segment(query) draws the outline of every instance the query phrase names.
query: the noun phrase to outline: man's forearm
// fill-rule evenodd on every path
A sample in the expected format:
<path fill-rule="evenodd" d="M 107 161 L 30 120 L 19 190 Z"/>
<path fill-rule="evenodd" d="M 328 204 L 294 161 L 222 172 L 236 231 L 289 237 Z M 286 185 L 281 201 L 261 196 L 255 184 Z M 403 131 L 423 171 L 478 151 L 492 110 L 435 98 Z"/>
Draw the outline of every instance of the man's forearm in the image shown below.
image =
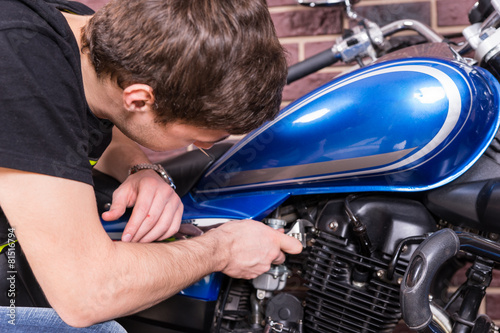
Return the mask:
<path fill-rule="evenodd" d="M 68 323 L 79 326 L 83 326 L 133 313 L 149 307 L 167 298 L 212 272 L 220 271 L 235 278 L 251 279 L 257 277 L 270 269 L 271 263 L 278 265 L 282 263 L 285 258 L 282 252 L 299 253 L 303 247 L 297 240 L 256 221 L 245 220 L 229 222 L 198 237 L 186 240 L 169 243 L 143 244 L 113 243 L 113 249 L 110 256 L 101 263 L 92 265 L 93 270 L 101 266 L 104 271 L 94 275 L 91 270 L 86 271 L 90 277 L 78 277 L 86 287 L 78 294 L 79 306 L 66 313 L 64 307 L 62 316 Z M 99 277 L 99 283 L 94 285 L 93 275 Z"/>
<path fill-rule="evenodd" d="M 208 234 L 194 239 L 167 243 L 144 244 L 115 242 L 111 253 L 99 263 L 95 263 L 87 270 L 81 269 L 86 273 L 80 276 L 78 282 L 80 294 L 75 295 L 78 299 L 74 308 L 68 307 L 68 302 L 61 303 L 61 307 L 55 307 L 62 318 L 71 325 L 78 326 L 88 326 L 96 323 L 130 314 L 147 308 L 175 294 L 184 288 L 194 283 L 213 271 L 221 270 L 225 259 L 217 240 Z"/>

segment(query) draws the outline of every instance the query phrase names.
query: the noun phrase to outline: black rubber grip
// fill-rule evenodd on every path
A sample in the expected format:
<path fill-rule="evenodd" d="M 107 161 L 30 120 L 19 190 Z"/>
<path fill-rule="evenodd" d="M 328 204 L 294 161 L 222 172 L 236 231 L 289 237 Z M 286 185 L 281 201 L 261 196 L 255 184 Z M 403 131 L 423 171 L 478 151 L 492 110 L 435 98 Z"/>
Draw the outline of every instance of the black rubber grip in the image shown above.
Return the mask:
<path fill-rule="evenodd" d="M 333 64 L 339 60 L 335 53 L 330 49 L 328 49 L 305 60 L 289 67 L 288 72 L 287 81 L 287 85 L 295 81 L 319 70 Z"/>

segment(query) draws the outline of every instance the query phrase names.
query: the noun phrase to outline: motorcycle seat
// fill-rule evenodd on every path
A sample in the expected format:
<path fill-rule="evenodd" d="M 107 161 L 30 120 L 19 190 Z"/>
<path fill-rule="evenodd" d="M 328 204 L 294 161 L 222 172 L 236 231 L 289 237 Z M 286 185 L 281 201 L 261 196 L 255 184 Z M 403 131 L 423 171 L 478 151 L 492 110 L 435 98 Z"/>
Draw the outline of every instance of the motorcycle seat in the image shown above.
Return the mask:
<path fill-rule="evenodd" d="M 204 153 L 199 148 L 161 162 L 160 163 L 171 176 L 176 186 L 176 193 L 181 197 L 190 191 L 194 187 L 205 171 L 231 147 L 235 142 L 222 142 L 215 145 Z"/>

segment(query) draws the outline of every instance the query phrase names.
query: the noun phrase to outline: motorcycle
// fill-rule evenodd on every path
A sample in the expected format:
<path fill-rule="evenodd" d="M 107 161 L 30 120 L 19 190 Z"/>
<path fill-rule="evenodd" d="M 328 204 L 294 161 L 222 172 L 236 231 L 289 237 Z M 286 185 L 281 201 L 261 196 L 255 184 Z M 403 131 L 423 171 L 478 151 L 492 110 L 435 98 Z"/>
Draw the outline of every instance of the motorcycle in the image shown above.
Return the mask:
<path fill-rule="evenodd" d="M 185 207 L 181 231 L 193 235 L 233 219 L 255 219 L 284 231 L 302 242 L 304 249 L 300 255 L 288 255 L 285 263 L 250 281 L 233 279 L 218 273 L 213 273 L 170 299 L 138 314 L 119 320 L 131 332 L 392 332 L 402 319 L 411 330 L 425 332 L 499 332 L 498 328 L 489 317 L 477 313 L 500 260 L 500 147 L 498 134 L 500 117 L 500 0 L 481 0 L 470 11 L 471 25 L 464 30 L 465 42 L 455 45 L 419 22 L 410 20 L 397 21 L 383 27 L 358 16 L 349 0 L 297 1 L 308 6 L 343 6 L 347 15 L 357 24 L 331 48 L 290 68 L 288 83 L 339 61 L 347 63 L 357 62 L 360 67 L 336 78 L 285 107 L 275 119 L 249 134 L 235 144 L 222 143 L 207 151 L 194 150 L 162 162 L 174 180 Z M 117 184 L 104 175 L 96 175 L 96 194 L 103 210 Z M 390 36 L 402 30 L 413 30 L 427 42 L 403 48 L 391 43 Z M 111 238 L 119 239 L 127 217 L 114 222 L 102 222 Z M 450 280 L 465 264 L 467 268 L 467 280 L 453 293 L 449 293 Z M 475 59 L 464 56 L 474 50 Z"/>

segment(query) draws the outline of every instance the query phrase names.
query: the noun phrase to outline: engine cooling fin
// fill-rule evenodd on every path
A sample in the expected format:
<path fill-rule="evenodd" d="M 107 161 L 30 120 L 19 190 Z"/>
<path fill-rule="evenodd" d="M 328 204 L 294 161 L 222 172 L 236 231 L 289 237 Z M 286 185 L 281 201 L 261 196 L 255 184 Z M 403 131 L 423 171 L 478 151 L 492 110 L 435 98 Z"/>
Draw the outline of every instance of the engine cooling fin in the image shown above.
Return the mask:
<path fill-rule="evenodd" d="M 366 257 L 356 253 L 357 247 L 346 240 L 335 237 L 324 232 L 320 232 L 312 248 L 307 262 L 308 270 L 307 280 L 308 294 L 306 299 L 305 318 L 304 323 L 307 332 L 329 333 L 334 332 L 351 332 L 355 333 L 378 332 L 392 332 L 401 318 L 399 298 L 399 285 L 381 278 L 376 274 L 387 271 L 389 260 L 382 260 L 372 257 Z M 353 273 L 355 269 L 363 271 L 367 278 L 365 283 L 352 283 Z M 408 262 L 400 262 L 396 268 L 396 275 L 403 275 Z"/>

